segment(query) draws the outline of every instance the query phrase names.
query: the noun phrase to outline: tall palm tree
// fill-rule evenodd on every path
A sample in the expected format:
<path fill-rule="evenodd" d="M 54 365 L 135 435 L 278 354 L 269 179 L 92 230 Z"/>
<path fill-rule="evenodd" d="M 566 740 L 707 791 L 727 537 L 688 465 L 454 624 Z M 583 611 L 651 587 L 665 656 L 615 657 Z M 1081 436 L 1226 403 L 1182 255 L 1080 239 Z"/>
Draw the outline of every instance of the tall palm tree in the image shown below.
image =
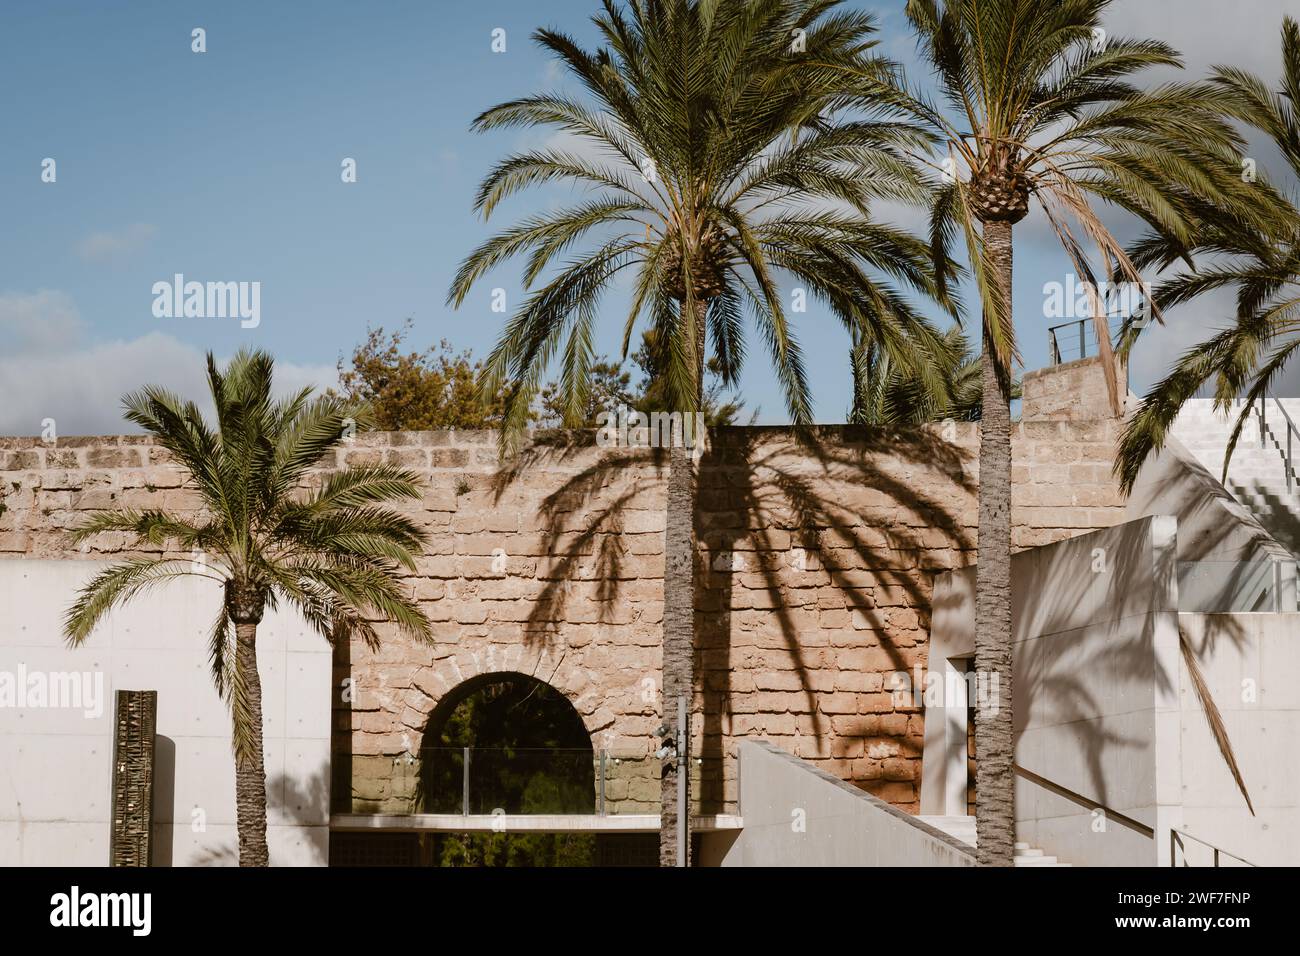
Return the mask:
<path fill-rule="evenodd" d="M 1097 213 L 1097 201 L 1131 213 L 1159 234 L 1187 244 L 1211 201 L 1234 195 L 1249 207 L 1250 198 L 1237 177 L 1239 139 L 1223 117 L 1223 91 L 1204 84 L 1166 84 L 1144 91 L 1128 79 L 1146 67 L 1180 67 L 1179 54 L 1161 41 L 1107 38 L 1099 19 L 1111 0 L 909 0 L 905 10 L 945 106 L 935 105 L 899 72 L 885 82 L 898 108 L 921 123 L 939 147 L 930 165 L 942 178 L 936 188 L 931 229 L 936 258 L 944 262 L 959 233 L 963 239 L 982 307 L 982 395 L 975 665 L 994 693 L 976 715 L 978 854 L 983 865 L 1012 865 L 1014 843 L 1010 556 L 1011 552 L 1011 456 L 1009 403 L 1017 349 L 1012 310 L 1012 228 L 1027 215 L 1035 199 L 1081 279 L 1098 288 L 1094 268 L 1107 279 L 1141 283 L 1141 274 Z M 1094 295 L 1093 309 L 1114 412 L 1119 413 L 1120 397 L 1103 305 Z M 878 76 L 867 76 L 860 85 L 871 104 L 890 97 Z"/>
<path fill-rule="evenodd" d="M 1150 237 L 1133 251 L 1136 262 L 1164 267 L 1191 252 L 1209 259 L 1210 265 L 1179 273 L 1157 287 L 1155 296 L 1167 310 L 1218 289 L 1236 290 L 1236 314 L 1233 322 L 1181 356 L 1172 371 L 1148 394 L 1126 428 L 1115 467 L 1124 488 L 1129 491 L 1149 453 L 1162 447 L 1168 430 L 1185 402 L 1212 380 L 1218 407 L 1226 409 L 1234 399 L 1244 398 L 1224 459 L 1224 476 L 1242 428 L 1254 408 L 1263 406 L 1271 385 L 1300 346 L 1300 194 L 1294 181 L 1288 195 L 1261 179 L 1253 184 L 1277 218 L 1277 228 L 1270 233 L 1226 219 L 1198 233 L 1191 249 Z M 1282 26 L 1283 72 L 1277 92 L 1251 73 L 1231 67 L 1217 67 L 1211 80 L 1230 96 L 1232 114 L 1261 132 L 1275 145 L 1295 182 L 1300 180 L 1300 23 L 1288 16 Z"/>
<path fill-rule="evenodd" d="M 195 516 L 153 510 L 108 510 L 95 513 L 72 533 L 77 543 L 108 531 L 133 536 L 133 550 L 160 553 L 116 563 L 87 582 L 65 616 L 64 634 L 73 647 L 85 641 L 105 614 L 171 579 L 193 574 L 222 582 L 224 599 L 211 633 L 209 654 L 213 681 L 232 711 L 240 866 L 268 866 L 261 688 L 256 659 L 257 630 L 266 609 L 284 601 L 330 642 L 358 635 L 374 646 L 379 640 L 373 621 L 386 618 L 420 639 L 431 639 L 429 622 L 406 593 L 398 574 L 411 569 L 425 539 L 420 528 L 384 503 L 421 496 L 417 475 L 382 465 L 344 469 L 314 482 L 307 473 L 349 433 L 358 411 L 334 396 L 313 397 L 309 388 L 278 401 L 271 398 L 273 360 L 265 352 L 240 352 L 220 371 L 209 352 L 206 372 L 217 417 L 215 430 L 204 419 L 198 406 L 157 387 L 125 396 L 126 418 L 145 429 L 184 469 L 202 507 Z"/>
<path fill-rule="evenodd" d="M 540 29 L 534 38 L 565 65 L 584 95 L 540 94 L 495 106 L 473 121 L 475 130 L 541 126 L 563 134 L 558 143 L 509 157 L 489 172 L 475 202 L 486 219 L 506 197 L 532 185 L 561 181 L 591 192 L 580 204 L 528 218 L 486 241 L 467 257 L 450 289 L 449 302 L 459 306 L 486 271 L 514 256 L 528 255 L 522 279 L 530 290 L 557 257 L 581 242 L 585 247 L 525 299 L 488 359 L 485 386 L 512 385 L 502 444 L 508 452 L 517 440 L 546 366 L 557 353 L 562 365 L 560 384 L 576 420 L 584 406 L 600 299 L 619 275 L 631 270 L 631 300 L 623 332 L 624 354 L 637 322 L 643 319 L 667 347 L 662 380 L 672 408 L 690 416 L 703 408 L 707 337 L 724 384 L 733 385 L 745 356 L 745 331 L 751 321 L 766 345 L 796 427 L 811 421 L 807 375 L 779 283 L 783 277 L 822 302 L 850 330 L 866 330 L 899 364 L 933 374 L 914 352 L 936 334 L 907 301 L 905 291 L 934 289 L 927 243 L 870 218 L 870 204 L 881 197 L 922 203 L 927 198 L 916 171 L 898 157 L 901 147 L 919 145 L 914 131 L 892 119 L 869 115 L 848 124 L 827 121 L 843 101 L 844 67 L 871 72 L 884 69 L 869 53 L 874 29 L 869 15 L 840 9 L 840 0 L 606 0 L 594 20 L 605 45 L 590 53 L 559 32 Z M 678 700 L 690 701 L 693 689 L 695 512 L 694 462 L 681 441 L 669 448 L 661 694 L 665 738 L 676 740 Z M 683 755 L 665 760 L 662 771 L 661 863 L 687 863 L 678 853 L 677 786 Z"/>

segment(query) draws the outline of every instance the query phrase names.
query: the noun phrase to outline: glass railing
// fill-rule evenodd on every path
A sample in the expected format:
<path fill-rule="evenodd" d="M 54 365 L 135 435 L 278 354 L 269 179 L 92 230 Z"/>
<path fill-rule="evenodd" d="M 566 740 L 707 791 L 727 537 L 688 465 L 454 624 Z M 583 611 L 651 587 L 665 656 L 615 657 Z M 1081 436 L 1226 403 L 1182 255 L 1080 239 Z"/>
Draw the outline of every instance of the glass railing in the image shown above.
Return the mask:
<path fill-rule="evenodd" d="M 661 760 L 653 755 L 606 750 L 547 748 L 426 748 L 413 752 L 394 755 L 350 754 L 351 800 L 335 804 L 336 812 L 375 814 L 445 814 L 476 815 L 507 814 L 618 815 L 659 813 Z M 692 814 L 736 812 L 721 801 L 720 782 L 701 779 L 698 760 L 692 776 Z"/>
<path fill-rule="evenodd" d="M 1205 561 L 1177 562 L 1179 611 L 1213 613 L 1269 612 L 1295 612 L 1297 608 L 1294 562 L 1285 561 L 1264 554 L 1257 559 L 1244 561 Z"/>

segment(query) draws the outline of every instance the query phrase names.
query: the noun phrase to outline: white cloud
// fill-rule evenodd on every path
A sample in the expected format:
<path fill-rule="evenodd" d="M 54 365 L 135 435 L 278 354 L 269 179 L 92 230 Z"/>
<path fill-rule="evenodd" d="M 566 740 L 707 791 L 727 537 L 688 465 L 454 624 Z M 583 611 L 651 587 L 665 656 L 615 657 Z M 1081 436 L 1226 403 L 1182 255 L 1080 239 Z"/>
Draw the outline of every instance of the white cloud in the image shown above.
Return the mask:
<path fill-rule="evenodd" d="M 1103 18 L 1106 28 L 1118 36 L 1161 40 L 1183 54 L 1185 68 L 1183 79 L 1203 77 L 1213 65 L 1228 64 L 1243 66 L 1271 80 L 1280 74 L 1281 26 L 1284 15 L 1300 16 L 1295 0 L 1252 0 L 1247 4 L 1226 3 L 1221 0 L 1180 0 L 1176 2 L 1153 3 L 1148 0 L 1127 0 L 1109 5 Z"/>
<path fill-rule="evenodd" d="M 112 434 L 139 430 L 122 419 L 121 397 L 147 384 L 159 385 L 196 400 L 207 395 L 204 352 L 168 334 L 156 331 L 135 339 L 90 344 L 83 339 L 84 325 L 71 299 L 62 292 L 43 292 L 32 295 L 0 295 L 0 333 L 33 327 L 48 330 L 42 337 L 20 339 L 0 357 L 0 435 L 40 435 L 44 418 L 55 419 L 58 435 Z M 275 391 L 280 395 L 305 386 L 323 387 L 337 383 L 337 372 L 333 366 L 309 366 L 277 361 L 275 369 Z M 50 330 L 61 328 L 67 333 L 55 339 Z M 199 403 L 210 414 L 207 400 Z"/>
<path fill-rule="evenodd" d="M 138 250 L 154 236 L 158 231 L 156 226 L 144 223 L 135 223 L 116 231 L 105 231 L 90 234 L 77 243 L 76 250 L 79 256 L 89 262 L 105 262 L 119 260 Z"/>
<path fill-rule="evenodd" d="M 52 351 L 80 338 L 84 331 L 84 324 L 71 297 L 59 291 L 42 290 L 31 294 L 13 293 L 0 294 L 0 340 L 9 343 L 4 351 L 6 355 L 21 353 L 42 353 Z"/>

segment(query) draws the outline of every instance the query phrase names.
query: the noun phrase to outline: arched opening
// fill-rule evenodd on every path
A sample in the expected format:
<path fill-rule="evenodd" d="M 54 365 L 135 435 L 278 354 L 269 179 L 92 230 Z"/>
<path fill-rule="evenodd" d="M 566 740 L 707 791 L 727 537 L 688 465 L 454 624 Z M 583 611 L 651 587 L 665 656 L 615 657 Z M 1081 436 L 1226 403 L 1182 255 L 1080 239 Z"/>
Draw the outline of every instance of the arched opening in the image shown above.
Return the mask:
<path fill-rule="evenodd" d="M 595 754 L 582 720 L 563 694 L 541 680 L 519 673 L 493 673 L 473 678 L 454 689 L 430 715 L 421 744 L 421 802 L 423 812 L 485 814 L 592 813 L 596 806 Z"/>
<path fill-rule="evenodd" d="M 420 806 L 424 813 L 513 814 L 590 814 L 596 811 L 596 757 L 583 721 L 563 694 L 541 680 L 519 673 L 494 673 L 473 678 L 454 689 L 430 715 L 420 750 Z M 495 833 L 439 834 L 429 862 L 443 866 L 592 865 L 595 861 L 595 839 L 591 834 Z"/>

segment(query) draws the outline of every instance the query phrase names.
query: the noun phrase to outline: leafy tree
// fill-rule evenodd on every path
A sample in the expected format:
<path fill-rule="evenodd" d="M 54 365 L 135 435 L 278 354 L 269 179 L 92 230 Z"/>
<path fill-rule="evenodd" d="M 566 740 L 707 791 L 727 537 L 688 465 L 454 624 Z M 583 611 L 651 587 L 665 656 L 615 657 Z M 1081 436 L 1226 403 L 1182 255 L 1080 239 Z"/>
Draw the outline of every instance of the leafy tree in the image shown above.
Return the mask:
<path fill-rule="evenodd" d="M 485 363 L 485 388 L 508 387 L 502 450 L 513 451 L 551 359 L 558 358 L 565 420 L 579 422 L 588 409 L 593 333 L 602 296 L 619 276 L 631 272 L 632 297 L 624 328 L 624 350 L 642 319 L 660 336 L 668 360 L 659 370 L 668 408 L 688 415 L 703 409 L 709 343 L 724 385 L 734 385 L 746 353 L 745 332 L 752 325 L 765 344 L 796 427 L 811 423 L 808 377 L 780 287 L 783 275 L 824 304 L 849 331 L 866 330 L 901 364 L 927 375 L 915 344 L 935 337 L 903 292 L 936 289 L 927 245 L 904 231 L 872 221 L 869 205 L 880 197 L 921 203 L 927 198 L 916 171 L 897 154 L 918 139 L 908 126 L 874 116 L 854 122 L 827 121 L 844 102 L 843 69 L 885 70 L 869 53 L 874 42 L 872 18 L 830 0 L 606 0 L 594 19 L 603 45 L 591 53 L 557 30 L 539 30 L 534 38 L 564 64 L 583 89 L 581 97 L 542 93 L 494 106 L 473 121 L 476 131 L 540 127 L 572 137 L 574 148 L 557 143 L 508 157 L 487 174 L 474 203 L 486 218 L 517 191 L 559 181 L 587 191 L 580 203 L 527 217 L 484 242 L 464 260 L 448 295 L 458 307 L 485 273 L 515 256 L 525 256 L 524 283 L 529 293 Z M 667 740 L 677 736 L 677 701 L 693 697 L 696 477 L 691 454 L 678 441 L 669 453 L 665 571 L 662 703 Z M 662 768 L 661 862 L 678 863 L 677 760 L 669 756 Z"/>
<path fill-rule="evenodd" d="M 594 428 L 599 425 L 598 416 L 603 412 L 613 412 L 619 409 L 634 407 L 639 397 L 632 384 L 632 373 L 623 369 L 623 363 L 613 363 L 602 358 L 593 363 L 590 369 L 588 392 L 584 405 L 575 422 L 566 412 L 565 403 L 566 399 L 560 386 L 554 383 L 546 385 L 540 395 L 541 412 L 540 416 L 541 424 L 559 427 L 571 421 L 571 427 Z"/>
<path fill-rule="evenodd" d="M 419 639 L 430 639 L 430 624 L 407 594 L 399 574 L 413 569 L 426 537 L 418 526 L 385 504 L 421 496 L 417 475 L 386 466 L 352 467 L 315 480 L 310 472 L 362 416 L 357 408 L 333 396 L 314 397 L 308 388 L 277 401 L 272 398 L 272 358 L 263 351 L 241 351 L 220 371 L 209 352 L 206 371 L 216 416 L 215 428 L 204 420 L 196 404 L 152 385 L 124 398 L 127 419 L 143 428 L 183 468 L 203 507 L 197 516 L 125 509 L 98 511 L 72 532 L 77 544 L 105 531 L 127 534 L 133 550 L 158 553 L 113 564 L 86 584 L 64 618 L 64 633 L 72 647 L 82 644 L 108 612 L 175 578 L 193 574 L 222 583 L 224 599 L 210 636 L 209 655 L 214 684 L 231 709 L 240 865 L 268 866 L 261 688 L 256 659 L 257 631 L 266 609 L 284 602 L 330 642 L 357 635 L 377 647 L 376 619 L 388 619 Z"/>
<path fill-rule="evenodd" d="M 506 397 L 502 389 L 482 394 L 478 387 L 483 369 L 482 362 L 474 362 L 468 350 L 457 354 L 446 340 L 420 351 L 404 351 L 403 342 L 413 326 L 409 319 L 401 329 L 387 334 L 382 326 L 367 331 L 366 339 L 354 349 L 348 366 L 340 358 L 338 365 L 341 394 L 346 400 L 369 406 L 375 427 L 384 430 L 466 429 L 493 428 L 500 426 Z"/>

